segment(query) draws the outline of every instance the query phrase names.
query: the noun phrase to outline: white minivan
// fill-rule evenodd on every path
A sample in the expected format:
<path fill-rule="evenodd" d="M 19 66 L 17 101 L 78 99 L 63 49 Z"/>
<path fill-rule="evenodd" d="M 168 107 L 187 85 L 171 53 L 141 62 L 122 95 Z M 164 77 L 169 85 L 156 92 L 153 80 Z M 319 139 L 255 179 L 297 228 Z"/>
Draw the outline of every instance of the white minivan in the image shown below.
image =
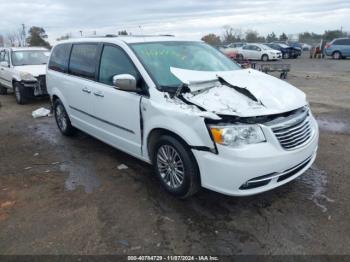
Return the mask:
<path fill-rule="evenodd" d="M 185 198 L 195 193 L 202 187 L 233 196 L 252 195 L 278 187 L 296 178 L 306 171 L 315 160 L 319 134 L 317 124 L 311 112 L 304 93 L 286 82 L 252 69 L 243 69 L 214 48 L 200 41 L 190 41 L 168 36 L 127 36 L 78 39 L 73 39 L 60 43 L 53 48 L 47 70 L 47 87 L 52 101 L 55 118 L 59 129 L 64 135 L 72 135 L 77 128 L 112 146 L 153 165 L 155 173 L 166 190 L 178 197 Z"/>

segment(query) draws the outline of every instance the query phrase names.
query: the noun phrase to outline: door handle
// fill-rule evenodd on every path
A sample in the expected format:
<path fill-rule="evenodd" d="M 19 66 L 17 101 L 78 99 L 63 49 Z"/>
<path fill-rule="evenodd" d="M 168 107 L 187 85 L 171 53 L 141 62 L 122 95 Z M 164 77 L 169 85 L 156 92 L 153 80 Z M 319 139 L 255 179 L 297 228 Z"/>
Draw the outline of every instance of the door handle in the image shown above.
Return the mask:
<path fill-rule="evenodd" d="M 100 97 L 104 97 L 104 94 L 100 91 L 96 91 L 98 92 L 94 92 L 94 95 Z"/>
<path fill-rule="evenodd" d="M 2 72 L 4 69 L 5 68 L 1 68 Z"/>
<path fill-rule="evenodd" d="M 81 90 L 84 92 L 90 94 L 91 92 L 92 91 L 85 87 Z"/>

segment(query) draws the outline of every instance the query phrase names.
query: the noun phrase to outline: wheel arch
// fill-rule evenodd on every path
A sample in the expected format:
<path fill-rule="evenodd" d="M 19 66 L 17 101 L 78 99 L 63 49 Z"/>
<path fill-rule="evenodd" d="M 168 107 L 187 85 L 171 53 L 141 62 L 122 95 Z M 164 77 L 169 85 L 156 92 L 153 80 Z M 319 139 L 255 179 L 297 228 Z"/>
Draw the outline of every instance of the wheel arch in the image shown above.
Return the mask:
<path fill-rule="evenodd" d="M 331 55 L 333 56 L 335 53 L 339 53 L 341 57 L 343 56 L 341 51 L 339 50 L 334 50 Z"/>
<path fill-rule="evenodd" d="M 156 142 L 156 138 L 161 136 L 164 135 L 168 135 L 173 137 L 177 139 L 185 146 L 189 149 L 192 147 L 181 137 L 181 136 L 174 132 L 168 129 L 162 128 L 153 128 L 149 133 L 147 137 L 147 150 L 150 160 L 152 160 L 154 146 Z"/>
<path fill-rule="evenodd" d="M 263 57 L 266 56 L 267 56 L 268 60 L 270 59 L 269 55 L 265 53 L 264 52 L 261 56 L 261 60 L 263 60 Z"/>
<path fill-rule="evenodd" d="M 174 132 L 164 128 L 155 128 L 148 134 L 147 139 L 147 149 L 151 164 L 152 163 L 154 162 L 152 161 L 154 152 L 153 151 L 157 138 L 163 135 L 167 135 L 176 139 L 187 149 L 190 156 L 193 160 L 195 165 L 198 172 L 198 175 L 199 185 L 201 185 L 201 174 L 198 162 L 196 158 L 191 149 L 191 146 L 179 135 Z"/>

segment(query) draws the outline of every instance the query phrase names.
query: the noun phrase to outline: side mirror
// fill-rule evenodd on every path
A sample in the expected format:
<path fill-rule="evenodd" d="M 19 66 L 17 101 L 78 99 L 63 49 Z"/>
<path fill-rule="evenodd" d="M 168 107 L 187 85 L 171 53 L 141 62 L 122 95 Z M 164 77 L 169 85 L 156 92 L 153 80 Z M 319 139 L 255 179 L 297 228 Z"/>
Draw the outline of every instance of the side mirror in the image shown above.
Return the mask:
<path fill-rule="evenodd" d="M 9 67 L 9 65 L 7 61 L 2 61 L 1 63 L 0 61 L 0 66 L 5 67 Z"/>
<path fill-rule="evenodd" d="M 114 85 L 116 89 L 127 91 L 131 91 L 135 92 L 138 91 L 137 86 L 137 82 L 134 76 L 133 76 L 129 74 L 121 74 L 113 76 L 113 85 Z"/>

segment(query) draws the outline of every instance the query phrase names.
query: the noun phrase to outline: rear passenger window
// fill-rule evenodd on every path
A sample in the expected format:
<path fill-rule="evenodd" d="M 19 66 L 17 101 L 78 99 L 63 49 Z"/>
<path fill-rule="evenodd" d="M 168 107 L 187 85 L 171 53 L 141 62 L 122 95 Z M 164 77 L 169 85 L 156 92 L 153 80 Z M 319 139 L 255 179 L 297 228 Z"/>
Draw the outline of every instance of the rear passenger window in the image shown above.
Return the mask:
<path fill-rule="evenodd" d="M 109 46 L 105 46 L 102 54 L 100 67 L 99 78 L 99 82 L 109 85 L 113 85 L 113 76 L 120 74 L 129 74 L 133 76 L 138 80 L 138 75 L 136 70 L 134 66 L 127 55 L 124 51 L 117 47 Z"/>
<path fill-rule="evenodd" d="M 334 41 L 334 43 L 332 44 L 337 45 L 350 45 L 350 39 L 341 39 Z"/>
<path fill-rule="evenodd" d="M 73 75 L 82 77 L 93 80 L 95 79 L 96 56 L 98 49 L 98 45 L 96 44 L 74 44 L 73 47 L 71 54 L 69 65 L 69 73 Z"/>
<path fill-rule="evenodd" d="M 70 44 L 62 44 L 57 46 L 53 49 L 50 59 L 49 64 L 49 66 L 48 64 L 49 69 L 61 72 L 67 72 L 68 70 L 68 63 L 71 46 Z"/>

